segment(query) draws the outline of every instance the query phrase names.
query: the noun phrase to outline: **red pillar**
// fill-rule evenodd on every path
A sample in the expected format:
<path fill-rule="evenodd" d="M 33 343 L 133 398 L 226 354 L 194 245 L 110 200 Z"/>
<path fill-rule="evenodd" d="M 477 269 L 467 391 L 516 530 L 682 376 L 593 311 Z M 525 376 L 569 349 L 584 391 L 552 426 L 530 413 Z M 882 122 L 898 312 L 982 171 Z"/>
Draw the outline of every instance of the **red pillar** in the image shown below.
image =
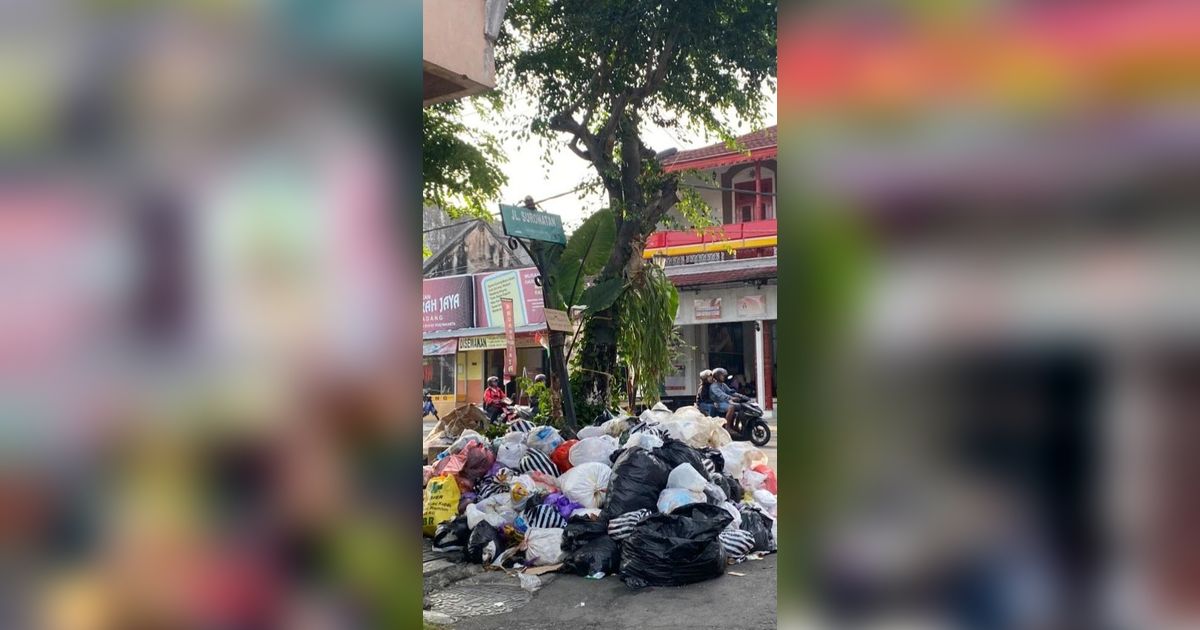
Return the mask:
<path fill-rule="evenodd" d="M 773 401 L 774 393 L 771 385 L 773 378 L 773 361 L 772 348 L 773 332 L 774 321 L 764 321 L 762 334 L 764 338 L 763 341 L 764 382 L 759 385 L 763 388 L 764 396 L 765 409 L 769 410 L 773 409 Z"/>

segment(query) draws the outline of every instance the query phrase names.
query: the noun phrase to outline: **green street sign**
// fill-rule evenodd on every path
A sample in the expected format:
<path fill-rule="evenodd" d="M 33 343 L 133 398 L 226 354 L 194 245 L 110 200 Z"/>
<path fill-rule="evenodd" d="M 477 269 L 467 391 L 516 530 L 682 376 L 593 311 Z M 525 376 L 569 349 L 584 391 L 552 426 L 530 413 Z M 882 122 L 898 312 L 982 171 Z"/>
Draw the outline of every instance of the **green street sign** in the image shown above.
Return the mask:
<path fill-rule="evenodd" d="M 521 207 L 500 204 L 504 232 L 507 236 L 550 242 L 565 245 L 566 239 L 560 216 L 555 214 L 540 212 Z"/>

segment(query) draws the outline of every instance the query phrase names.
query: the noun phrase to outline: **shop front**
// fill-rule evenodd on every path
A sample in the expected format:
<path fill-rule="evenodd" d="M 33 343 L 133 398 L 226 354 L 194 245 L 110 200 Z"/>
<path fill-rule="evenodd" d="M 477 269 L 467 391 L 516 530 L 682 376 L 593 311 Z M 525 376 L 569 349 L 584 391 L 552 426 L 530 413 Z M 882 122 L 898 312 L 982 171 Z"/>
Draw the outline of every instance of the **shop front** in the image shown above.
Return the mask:
<path fill-rule="evenodd" d="M 735 390 L 757 399 L 765 410 L 774 410 L 776 400 L 775 376 L 776 372 L 775 333 L 777 301 L 777 285 L 772 284 L 680 289 L 680 305 L 676 321 L 687 348 L 664 385 L 664 397 L 674 406 L 692 404 L 699 382 L 699 371 L 723 367 L 729 374 L 729 383 Z"/>
<path fill-rule="evenodd" d="M 503 381 L 509 376 L 504 374 L 504 360 L 506 341 L 498 300 L 511 297 L 515 303 L 516 375 L 532 378 L 538 374 L 547 374 L 549 366 L 548 343 L 541 293 L 534 281 L 537 273 L 531 269 L 513 269 L 487 273 L 426 279 L 423 283 L 424 336 L 423 353 L 423 386 L 431 395 L 439 414 L 444 414 L 459 406 L 469 403 L 481 404 L 487 378 L 495 375 Z"/>

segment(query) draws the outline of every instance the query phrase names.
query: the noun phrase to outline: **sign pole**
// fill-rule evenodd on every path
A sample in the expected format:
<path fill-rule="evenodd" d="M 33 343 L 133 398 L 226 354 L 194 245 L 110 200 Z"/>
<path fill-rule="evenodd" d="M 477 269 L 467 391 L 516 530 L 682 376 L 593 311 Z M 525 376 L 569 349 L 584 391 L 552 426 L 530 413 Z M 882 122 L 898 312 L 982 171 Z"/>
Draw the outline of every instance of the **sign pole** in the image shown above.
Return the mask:
<path fill-rule="evenodd" d="M 545 243 L 544 247 L 565 247 L 565 238 L 562 234 L 561 222 L 556 215 L 537 212 L 532 203 L 532 199 L 527 199 L 525 209 L 501 205 L 502 221 L 506 234 L 528 254 L 538 271 L 541 280 L 544 297 L 551 288 L 551 277 L 540 248 L 531 249 L 519 235 L 532 237 Z M 575 413 L 564 349 L 566 336 L 563 332 L 551 330 L 548 325 L 551 366 L 551 383 L 557 381 L 562 402 L 562 411 L 568 428 L 573 432 L 577 431 L 579 426 Z M 529 212 L 554 218 L 543 222 L 536 218 L 530 221 Z"/>

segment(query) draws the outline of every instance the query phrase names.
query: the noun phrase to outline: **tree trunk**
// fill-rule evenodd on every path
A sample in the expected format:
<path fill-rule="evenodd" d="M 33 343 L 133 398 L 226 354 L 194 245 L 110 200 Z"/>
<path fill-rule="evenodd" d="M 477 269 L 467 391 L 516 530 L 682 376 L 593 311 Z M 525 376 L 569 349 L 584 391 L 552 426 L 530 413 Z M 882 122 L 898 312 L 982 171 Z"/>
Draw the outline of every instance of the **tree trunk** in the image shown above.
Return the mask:
<path fill-rule="evenodd" d="M 610 394 L 611 390 L 610 378 L 617 366 L 617 357 L 615 339 L 615 308 L 610 308 L 592 315 L 585 323 L 580 358 L 582 388 L 583 400 L 575 402 L 591 413 L 591 417 L 583 417 L 582 422 L 591 422 L 600 411 L 611 408 Z"/>

